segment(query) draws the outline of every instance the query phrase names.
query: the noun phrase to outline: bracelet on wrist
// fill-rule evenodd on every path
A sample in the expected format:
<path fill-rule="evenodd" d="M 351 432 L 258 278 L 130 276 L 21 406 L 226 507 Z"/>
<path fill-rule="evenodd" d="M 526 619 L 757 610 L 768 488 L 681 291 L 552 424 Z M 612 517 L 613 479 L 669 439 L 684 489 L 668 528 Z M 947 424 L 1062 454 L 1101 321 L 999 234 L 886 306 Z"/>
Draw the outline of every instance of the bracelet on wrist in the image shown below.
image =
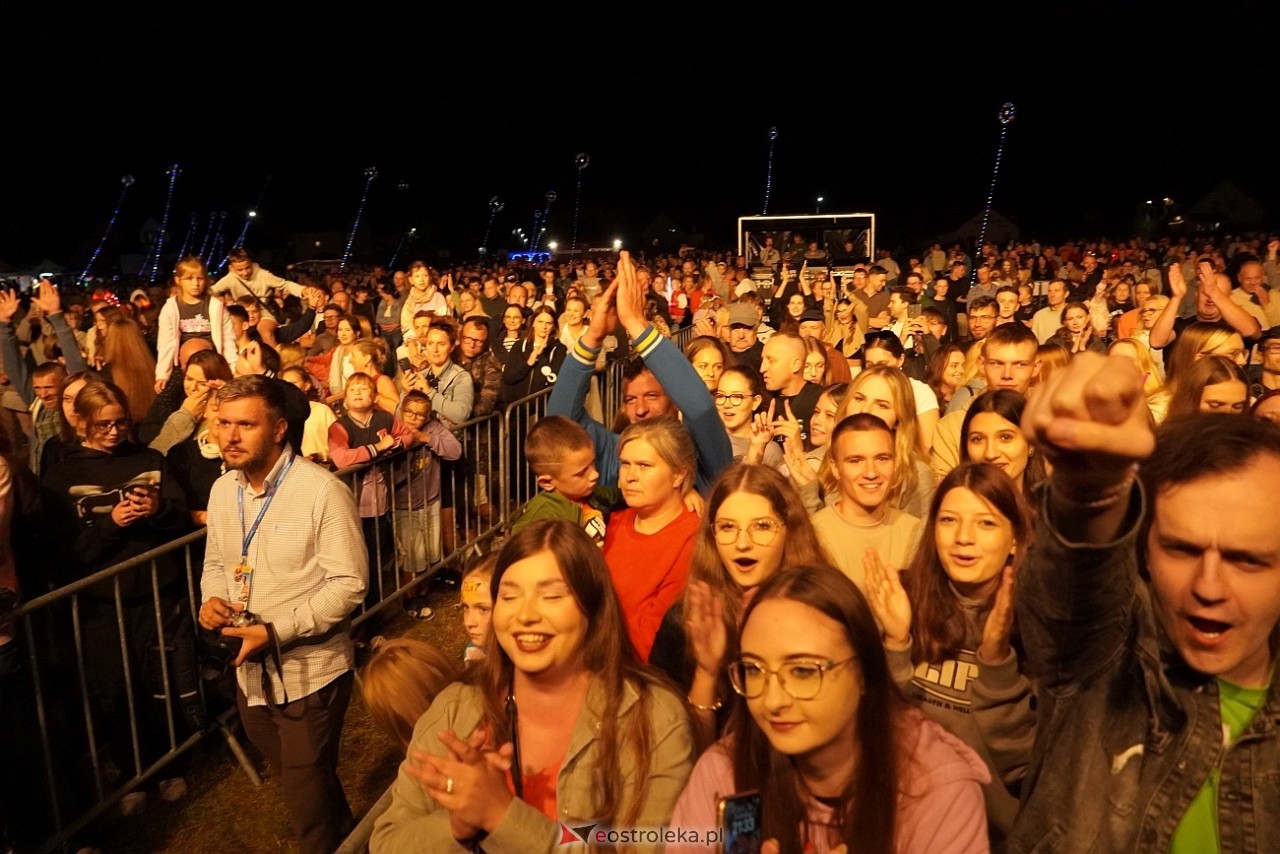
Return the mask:
<path fill-rule="evenodd" d="M 1128 469 L 1123 479 L 1117 484 L 1103 490 L 1095 496 L 1080 497 L 1063 492 L 1060 482 L 1052 478 L 1050 482 L 1053 493 L 1058 499 L 1071 505 L 1072 509 L 1085 510 L 1102 510 L 1114 506 L 1127 496 L 1136 478 L 1137 470 L 1137 464 L 1131 464 Z"/>

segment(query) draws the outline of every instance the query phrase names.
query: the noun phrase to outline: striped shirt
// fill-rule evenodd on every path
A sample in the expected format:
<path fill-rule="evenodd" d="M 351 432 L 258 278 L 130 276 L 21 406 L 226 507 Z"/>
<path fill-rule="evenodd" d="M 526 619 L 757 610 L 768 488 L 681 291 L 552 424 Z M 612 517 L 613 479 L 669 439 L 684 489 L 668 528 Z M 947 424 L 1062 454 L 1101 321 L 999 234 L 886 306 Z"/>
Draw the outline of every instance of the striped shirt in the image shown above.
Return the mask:
<path fill-rule="evenodd" d="M 284 476 L 249 548 L 248 561 L 253 570 L 248 607 L 262 622 L 271 623 L 282 648 L 283 686 L 273 662 L 267 666 L 274 702 L 295 701 L 315 692 L 354 667 L 354 650 L 348 629 L 340 625 L 362 601 L 368 580 L 367 553 L 351 491 L 329 471 L 299 456 Z M 218 597 L 235 603 L 240 588 L 233 577 L 240 561 L 244 530 L 251 528 L 266 499 L 267 489 L 257 494 L 241 471 L 225 473 L 213 486 L 208 505 L 208 539 L 202 579 L 202 600 Z M 249 662 L 238 668 L 237 679 L 251 706 L 267 704 L 262 685 L 262 663 Z M 267 485 L 276 483 L 293 451 L 287 446 L 265 481 Z M 244 529 L 238 508 L 237 492 L 244 489 Z M 333 635 L 312 641 L 332 630 Z"/>

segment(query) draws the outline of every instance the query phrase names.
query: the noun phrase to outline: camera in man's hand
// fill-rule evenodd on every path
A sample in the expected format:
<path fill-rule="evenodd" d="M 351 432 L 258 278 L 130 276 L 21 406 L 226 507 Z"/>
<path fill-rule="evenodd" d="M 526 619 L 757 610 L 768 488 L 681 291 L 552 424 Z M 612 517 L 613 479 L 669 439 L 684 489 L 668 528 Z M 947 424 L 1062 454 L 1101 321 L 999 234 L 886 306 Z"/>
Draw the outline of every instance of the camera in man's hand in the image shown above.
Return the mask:
<path fill-rule="evenodd" d="M 201 639 L 201 677 L 210 681 L 216 679 L 227 672 L 231 665 L 240 654 L 243 644 L 243 637 L 223 635 L 220 629 L 210 631 L 202 629 L 200 633 Z M 226 627 L 241 628 L 257 625 L 259 621 L 256 615 L 246 610 L 240 610 L 233 615 Z"/>

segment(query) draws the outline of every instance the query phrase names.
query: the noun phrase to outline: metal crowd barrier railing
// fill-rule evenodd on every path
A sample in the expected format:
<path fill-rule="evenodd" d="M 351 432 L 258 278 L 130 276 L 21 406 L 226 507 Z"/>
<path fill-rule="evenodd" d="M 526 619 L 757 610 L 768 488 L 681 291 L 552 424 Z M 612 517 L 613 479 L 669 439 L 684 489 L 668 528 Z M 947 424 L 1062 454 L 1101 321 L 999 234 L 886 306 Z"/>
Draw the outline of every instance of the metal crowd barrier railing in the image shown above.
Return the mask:
<path fill-rule="evenodd" d="M 219 732 L 254 785 L 261 781 L 235 733 L 234 685 L 201 679 L 195 635 L 198 615 L 205 529 L 200 530 L 24 603 L 3 618 L 23 647 L 24 674 L 5 676 L 28 697 L 11 720 L 1 720 L 0 726 L 16 726 L 32 748 L 28 769 L 18 769 L 19 757 L 5 757 L 7 773 L 34 772 L 29 789 L 41 802 L 24 811 L 28 830 L 34 823 L 44 838 L 36 851 L 57 850 L 132 792 L 170 769 L 178 777 L 183 757 L 205 737 Z M 523 467 L 522 445 L 529 426 L 545 412 L 549 389 L 513 403 L 506 411 L 465 422 L 451 432 L 460 445 L 457 460 L 440 460 L 423 445 L 374 462 L 334 472 L 349 484 L 369 516 L 363 519 L 370 558 L 369 594 L 353 618 L 353 626 L 368 622 L 418 587 L 430 573 L 448 564 L 461 565 L 471 553 L 500 533 L 537 488 Z M 433 464 L 438 472 L 442 503 L 437 517 L 425 505 L 434 484 Z M 150 596 L 125 598 L 137 585 L 136 573 L 149 574 Z M 424 549 L 414 553 L 412 538 L 422 535 Z M 430 546 L 439 537 L 439 552 Z"/>
<path fill-rule="evenodd" d="M 29 694 L 29 701 L 0 726 L 16 726 L 15 738 L 33 746 L 29 769 L 20 769 L 6 757 L 9 773 L 36 771 L 29 792 L 40 792 L 44 802 L 25 812 L 28 822 L 49 830 L 37 852 L 57 850 L 132 792 L 169 769 L 180 777 L 183 757 L 209 734 L 220 733 L 253 785 L 262 782 L 236 735 L 234 685 L 200 677 L 196 640 L 205 529 L 201 529 L 22 604 L 0 622 L 15 629 L 29 672 L 6 676 Z M 413 592 L 430 573 L 448 564 L 461 566 L 470 555 L 497 538 L 538 490 L 535 479 L 523 461 L 523 446 L 529 427 L 546 412 L 549 389 L 513 402 L 506 410 L 460 424 L 452 432 L 460 444 L 457 460 L 442 460 L 421 446 L 373 462 L 334 472 L 351 486 L 362 509 L 370 564 L 369 593 L 353 618 L 353 626 L 367 623 Z M 606 421 L 611 421 L 621 404 L 621 363 L 613 363 L 598 378 Z M 136 573 L 147 573 L 151 595 L 140 600 L 125 598 Z M 439 516 L 428 506 L 436 476 L 440 485 Z M 673 342 L 682 347 L 691 330 L 681 330 Z"/>

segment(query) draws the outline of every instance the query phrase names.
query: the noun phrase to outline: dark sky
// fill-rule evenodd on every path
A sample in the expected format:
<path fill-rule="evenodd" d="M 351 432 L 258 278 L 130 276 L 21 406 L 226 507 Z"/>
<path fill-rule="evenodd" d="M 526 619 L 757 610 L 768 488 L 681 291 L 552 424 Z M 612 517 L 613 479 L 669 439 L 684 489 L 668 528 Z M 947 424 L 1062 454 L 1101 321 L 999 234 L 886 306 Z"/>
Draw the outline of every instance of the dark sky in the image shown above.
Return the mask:
<path fill-rule="evenodd" d="M 125 173 L 136 176 L 107 254 L 134 249 L 141 222 L 163 210 L 169 163 L 182 164 L 169 225 L 178 242 L 196 212 L 201 237 L 210 211 L 228 210 L 227 230 L 235 234 L 271 174 L 249 247 L 278 248 L 296 231 L 346 232 L 356 211 L 367 165 L 379 168 L 355 250 L 376 256 L 398 232 L 417 225 L 421 238 L 408 252 L 432 258 L 444 248 L 467 256 L 482 239 L 493 194 L 507 203 L 494 222 L 492 245 L 518 226 L 528 230 L 548 188 L 558 191 L 548 232 L 567 244 L 573 226 L 577 152 L 591 155 L 583 177 L 580 242 L 631 239 L 659 212 L 725 246 L 733 243 L 736 216 L 758 213 L 763 202 L 770 126 L 778 127 L 770 213 L 809 213 L 820 194 L 824 212 L 866 210 L 878 213 L 881 243 L 911 245 L 954 227 L 984 206 L 1000 128 L 995 116 L 1005 99 L 1016 103 L 994 203 L 1031 235 L 1125 235 L 1142 200 L 1167 195 L 1185 203 L 1228 177 L 1276 211 L 1276 63 L 1266 47 L 1276 14 L 1255 3 L 1219 2 L 1179 19 L 1169 4 L 1086 2 L 1069 4 L 893 5 L 889 12 L 852 4 L 779 5 L 757 20 L 744 8 L 643 5 L 440 9 L 262 3 L 84 9 L 59 2 L 13 13 L 15 53 L 0 93 L 0 260 L 18 266 L 47 258 L 82 266 L 105 227 Z"/>

